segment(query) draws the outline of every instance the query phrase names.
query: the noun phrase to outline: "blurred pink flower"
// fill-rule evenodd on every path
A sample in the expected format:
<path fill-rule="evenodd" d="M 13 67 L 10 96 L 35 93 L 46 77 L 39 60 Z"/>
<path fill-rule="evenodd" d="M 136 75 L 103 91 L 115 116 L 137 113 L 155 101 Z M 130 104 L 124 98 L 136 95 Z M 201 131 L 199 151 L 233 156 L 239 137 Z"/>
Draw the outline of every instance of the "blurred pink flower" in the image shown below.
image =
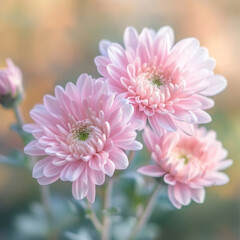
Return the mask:
<path fill-rule="evenodd" d="M 114 91 L 125 96 L 135 108 L 135 119 L 141 119 L 143 123 L 141 128 L 144 128 L 147 118 L 154 131 L 161 135 L 163 129 L 170 131 L 174 131 L 180 129 L 188 134 L 193 135 L 193 124 L 197 124 L 211 122 L 211 117 L 204 110 L 213 107 L 214 101 L 206 97 L 215 95 L 222 91 L 226 86 L 226 82 L 225 78 L 219 75 L 214 75 L 213 70 L 215 66 L 215 60 L 209 57 L 207 49 L 199 46 L 199 41 L 194 38 L 183 39 L 174 46 L 174 34 L 172 29 L 168 26 L 160 28 L 158 33 L 151 29 L 144 28 L 139 35 L 134 28 L 129 27 L 125 30 L 124 37 L 124 49 L 121 45 L 104 40 L 100 42 L 100 52 L 102 56 L 95 57 L 95 60 L 99 73 L 107 80 Z"/>
<path fill-rule="evenodd" d="M 158 165 L 150 165 L 142 167 L 137 170 L 142 174 L 154 177 L 160 177 L 164 176 L 164 181 L 168 186 L 168 196 L 173 205 L 177 208 L 181 208 L 182 205 L 188 205 L 192 199 L 198 203 L 204 203 L 205 193 L 204 187 L 226 184 L 229 180 L 227 175 L 219 171 L 228 167 L 232 164 L 232 160 L 225 160 L 227 152 L 222 146 L 221 142 L 216 140 L 216 133 L 213 131 L 206 132 L 208 131 L 204 128 L 195 129 L 195 136 L 188 136 L 185 134 L 177 132 L 167 133 L 166 132 L 160 137 L 154 133 L 151 129 L 147 127 L 144 132 L 144 141 L 151 154 L 152 158 Z"/>
<path fill-rule="evenodd" d="M 67 84 L 65 90 L 58 85 L 55 89 L 55 97 L 48 95 L 44 96 L 44 105 L 38 105 L 30 112 L 31 116 L 36 123 L 24 125 L 24 130 L 31 133 L 36 139 L 28 144 L 25 148 L 25 153 L 35 156 L 49 155 L 44 158 L 35 164 L 33 171 L 33 177 L 37 179 L 39 183 L 43 185 L 52 183 L 59 179 L 73 182 L 72 187 L 72 192 L 75 199 L 82 199 L 86 196 L 89 201 L 94 202 L 95 198 L 95 185 L 102 185 L 105 180 L 105 174 L 111 177 L 116 169 L 126 169 L 128 166 L 128 159 L 123 150 L 141 150 L 142 144 L 135 140 L 137 124 L 130 123 L 134 110 L 127 100 L 123 99 L 108 91 L 108 87 L 104 81 L 95 80 L 86 74 L 82 74 L 79 78 L 76 84 L 70 83 Z"/>
<path fill-rule="evenodd" d="M 7 68 L 0 70 L 0 103 L 7 107 L 12 107 L 12 104 L 17 100 L 18 100 L 22 97 L 23 93 L 22 78 L 22 74 L 19 68 L 15 65 L 11 59 L 7 59 L 6 61 L 7 65 Z"/>

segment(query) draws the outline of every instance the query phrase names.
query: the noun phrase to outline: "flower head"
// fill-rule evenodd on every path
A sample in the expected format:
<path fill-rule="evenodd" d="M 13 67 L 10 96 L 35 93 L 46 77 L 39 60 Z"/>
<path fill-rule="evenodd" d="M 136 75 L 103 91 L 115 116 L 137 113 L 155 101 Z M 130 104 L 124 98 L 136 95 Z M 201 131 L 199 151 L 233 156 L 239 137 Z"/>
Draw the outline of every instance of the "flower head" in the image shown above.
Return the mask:
<path fill-rule="evenodd" d="M 23 93 L 22 78 L 22 74 L 20 70 L 17 66 L 15 66 L 11 59 L 7 59 L 7 68 L 0 70 L 0 102 L 4 107 L 8 108 L 12 107 L 15 103 L 21 100 Z"/>
<path fill-rule="evenodd" d="M 156 164 L 142 167 L 137 171 L 143 174 L 154 177 L 160 177 L 164 176 L 164 181 L 168 186 L 168 196 L 170 200 L 175 207 L 179 208 L 183 205 L 187 205 L 190 203 L 191 199 L 198 203 L 203 203 L 205 196 L 205 192 L 204 188 L 215 185 L 222 185 L 228 182 L 228 178 L 226 174 L 219 171 L 228 167 L 232 164 L 232 160 L 225 160 L 227 152 L 222 146 L 221 142 L 216 140 L 216 133 L 213 131 L 208 131 L 203 127 L 195 130 L 195 136 L 189 136 L 180 132 L 165 133 L 160 137 L 154 133 L 150 128 L 146 128 L 144 132 L 144 141 L 152 155 L 151 155 Z"/>
<path fill-rule="evenodd" d="M 73 182 L 72 187 L 73 198 L 80 199 L 87 197 L 92 203 L 95 198 L 95 185 L 100 185 L 104 183 L 106 174 L 111 177 L 116 169 L 126 169 L 128 165 L 128 159 L 123 150 L 140 150 L 143 146 L 135 140 L 137 124 L 130 123 L 134 110 L 126 99 L 122 99 L 109 91 L 105 82 L 100 80 L 95 80 L 86 74 L 82 74 L 79 78 L 76 84 L 68 83 L 64 89 L 58 85 L 55 89 L 55 97 L 48 95 L 44 96 L 44 105 L 37 105 L 30 113 L 35 123 L 24 126 L 25 131 L 32 133 L 36 140 L 29 143 L 25 148 L 25 152 L 30 155 L 37 156 L 47 156 L 36 163 L 33 169 L 33 177 L 37 179 L 39 183 L 43 185 L 52 183 L 59 179 Z"/>
<path fill-rule="evenodd" d="M 207 49 L 199 46 L 199 40 L 192 38 L 183 39 L 174 46 L 174 35 L 173 30 L 169 27 L 160 28 L 158 33 L 151 29 L 144 28 L 139 35 L 133 27 L 129 27 L 125 30 L 124 37 L 124 47 L 116 43 L 112 43 L 108 41 L 102 41 L 100 44 L 100 51 L 102 56 L 98 56 L 95 60 L 99 73 L 107 80 L 114 91 L 125 96 L 135 108 L 135 119 L 141 119 L 143 123 L 141 128 L 144 128 L 147 119 L 153 129 L 161 136 L 163 128 L 169 131 L 175 131 L 179 129 L 191 135 L 193 134 L 193 124 L 207 123 L 212 120 L 209 115 L 203 110 L 213 107 L 214 102 L 206 96 L 212 96 L 222 91 L 226 86 L 226 81 L 221 75 L 214 75 L 213 70 L 215 66 L 215 60 L 209 57 Z"/>

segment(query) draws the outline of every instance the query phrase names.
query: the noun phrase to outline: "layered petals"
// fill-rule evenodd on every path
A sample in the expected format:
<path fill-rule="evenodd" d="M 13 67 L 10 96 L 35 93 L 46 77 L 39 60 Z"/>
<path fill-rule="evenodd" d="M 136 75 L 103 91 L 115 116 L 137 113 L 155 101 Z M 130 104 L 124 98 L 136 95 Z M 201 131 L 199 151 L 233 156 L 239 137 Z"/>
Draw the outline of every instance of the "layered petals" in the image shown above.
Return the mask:
<path fill-rule="evenodd" d="M 79 78 L 76 84 L 68 83 L 65 89 L 57 85 L 55 91 L 55 96 L 46 95 L 44 98 L 44 104 L 35 106 L 31 112 L 31 116 L 35 122 L 34 124 L 26 124 L 23 129 L 31 134 L 36 138 L 25 147 L 25 153 L 34 156 L 43 156 L 44 158 L 36 163 L 33 169 L 33 177 L 37 179 L 39 183 L 44 185 L 52 183 L 59 179 L 72 182 L 72 193 L 75 199 L 82 199 L 87 197 L 90 202 L 94 202 L 96 192 L 95 185 L 102 185 L 105 180 L 105 175 L 112 177 L 116 169 L 127 169 L 129 162 L 124 150 L 141 150 L 142 144 L 135 140 L 137 135 L 135 131 L 140 125 L 132 123 L 132 117 L 134 114 L 134 107 L 130 104 L 128 100 L 122 98 L 109 91 L 107 83 L 99 79 L 96 80 L 83 73 Z M 102 43 L 101 52 L 106 51 L 108 43 Z"/>
<path fill-rule="evenodd" d="M 213 130 L 208 132 L 205 128 L 196 128 L 194 136 L 189 136 L 180 132 L 164 132 L 160 137 L 148 127 L 144 130 L 143 138 L 150 152 L 155 164 L 142 167 L 137 171 L 145 175 L 158 178 L 164 176 L 163 179 L 168 186 L 168 195 L 169 199 L 176 208 L 180 208 L 189 204 L 192 200 L 198 203 L 203 203 L 205 198 L 205 187 L 207 187 L 226 184 L 229 180 L 228 176 L 224 173 L 219 171 L 232 165 L 232 160 L 225 160 L 227 153 L 220 142 L 216 138 L 216 134 Z"/>
<path fill-rule="evenodd" d="M 215 60 L 209 57 L 207 49 L 200 46 L 199 41 L 194 38 L 187 38 L 180 41 L 174 45 L 174 33 L 171 27 L 166 26 L 161 28 L 156 33 L 154 30 L 145 28 L 139 34 L 135 28 L 131 27 L 126 28 L 123 38 L 124 48 L 120 44 L 103 41 L 100 44 L 100 50 L 101 56 L 95 57 L 95 62 L 99 72 L 110 85 L 111 89 L 118 94 L 123 94 L 130 102 L 134 106 L 135 112 L 134 118 L 137 120 L 143 119 L 141 127 L 143 129 L 146 124 L 146 119 L 148 119 L 149 123 L 154 131 L 161 135 L 163 130 L 172 131 L 180 130 L 189 135 L 194 135 L 192 125 L 197 124 L 210 122 L 211 118 L 205 111 L 214 105 L 213 101 L 206 96 L 213 96 L 225 89 L 227 82 L 223 76 L 214 74 Z"/>

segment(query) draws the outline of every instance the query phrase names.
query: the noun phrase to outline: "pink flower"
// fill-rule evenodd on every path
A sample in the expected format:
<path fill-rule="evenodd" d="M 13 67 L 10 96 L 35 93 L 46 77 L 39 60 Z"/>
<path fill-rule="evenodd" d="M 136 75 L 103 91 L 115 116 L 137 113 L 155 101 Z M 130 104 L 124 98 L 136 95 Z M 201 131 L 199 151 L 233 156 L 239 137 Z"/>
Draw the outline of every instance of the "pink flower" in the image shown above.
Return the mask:
<path fill-rule="evenodd" d="M 22 98 L 23 93 L 22 78 L 22 74 L 20 70 L 17 66 L 15 66 L 11 59 L 6 59 L 7 64 L 7 68 L 0 70 L 0 103 L 5 107 L 11 107 L 14 103 Z"/>
<path fill-rule="evenodd" d="M 99 72 L 109 83 L 114 91 L 125 96 L 135 108 L 135 119 L 141 119 L 143 123 L 142 128 L 144 128 L 147 119 L 154 130 L 161 136 L 162 130 L 175 131 L 180 129 L 188 134 L 193 135 L 193 124 L 197 124 L 211 122 L 211 117 L 203 110 L 211 108 L 214 104 L 213 100 L 206 97 L 215 95 L 222 91 L 226 86 L 226 82 L 225 78 L 219 75 L 214 75 L 213 70 L 215 66 L 215 60 L 209 57 L 207 49 L 199 46 L 199 41 L 194 38 L 183 39 L 174 46 L 174 35 L 173 30 L 169 27 L 160 28 L 158 33 L 151 29 L 144 28 L 139 35 L 133 27 L 129 27 L 125 30 L 124 37 L 124 47 L 116 43 L 112 43 L 108 41 L 101 41 L 100 48 L 101 56 L 96 57 L 95 62 Z"/>
<path fill-rule="evenodd" d="M 94 202 L 95 198 L 95 185 L 102 185 L 105 180 L 105 174 L 111 177 L 116 169 L 126 169 L 128 166 L 128 159 L 123 150 L 141 150 L 142 144 L 135 140 L 136 136 L 135 130 L 137 126 L 132 124 L 131 120 L 134 110 L 126 99 L 122 99 L 114 94 L 109 92 L 106 83 L 100 80 L 95 80 L 86 74 L 82 74 L 79 78 L 76 84 L 70 83 L 67 84 L 65 90 L 58 85 L 55 89 L 55 97 L 48 95 L 44 96 L 44 105 L 37 105 L 30 113 L 35 123 L 24 126 L 24 130 L 31 133 L 36 139 L 28 144 L 25 148 L 25 153 L 34 156 L 48 155 L 34 165 L 33 172 L 33 177 L 37 179 L 40 184 L 44 185 L 53 183 L 60 178 L 63 181 L 72 181 L 72 192 L 75 199 L 82 199 L 86 196 L 89 201 Z"/>
<path fill-rule="evenodd" d="M 143 174 L 154 177 L 160 177 L 164 176 L 164 181 L 168 186 L 168 196 L 173 205 L 177 208 L 181 208 L 182 205 L 187 205 L 190 203 L 191 199 L 198 203 L 204 203 L 205 193 L 204 187 L 226 184 L 229 180 L 226 174 L 219 171 L 228 167 L 232 164 L 232 160 L 225 160 L 227 152 L 222 146 L 221 142 L 216 140 L 216 133 L 213 131 L 206 132 L 208 131 L 204 128 L 195 129 L 195 136 L 188 136 L 182 133 L 175 132 L 169 133 L 165 133 L 160 137 L 154 133 L 150 128 L 146 128 L 144 132 L 144 141 L 151 154 L 152 158 L 157 164 L 141 167 L 138 171 Z"/>

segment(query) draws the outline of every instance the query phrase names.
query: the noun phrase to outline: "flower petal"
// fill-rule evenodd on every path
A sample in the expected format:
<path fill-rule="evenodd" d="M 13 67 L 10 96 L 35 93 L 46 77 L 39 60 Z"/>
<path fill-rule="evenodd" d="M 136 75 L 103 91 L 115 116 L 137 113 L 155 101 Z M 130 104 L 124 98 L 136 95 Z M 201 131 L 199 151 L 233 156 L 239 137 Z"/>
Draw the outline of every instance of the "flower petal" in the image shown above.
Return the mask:
<path fill-rule="evenodd" d="M 49 177 L 44 176 L 37 179 L 38 183 L 41 185 L 47 185 L 52 183 L 58 180 L 59 179 L 59 175 L 55 175 L 57 176 Z"/>
<path fill-rule="evenodd" d="M 111 152 L 110 153 L 109 159 L 111 159 L 111 160 L 114 164 L 116 169 L 125 169 L 127 168 L 129 164 L 128 159 L 126 155 L 122 150 L 117 148 L 113 148 Z"/>
<path fill-rule="evenodd" d="M 87 194 L 89 188 L 88 184 L 84 183 L 80 177 L 75 181 L 73 182 L 72 187 L 72 192 L 73 196 L 76 200 L 80 200 L 84 198 Z"/>
<path fill-rule="evenodd" d="M 174 193 L 174 186 L 169 186 L 168 189 L 168 195 L 169 199 L 174 206 L 179 209 L 181 209 L 182 205 L 176 200 Z"/>
<path fill-rule="evenodd" d="M 206 96 L 213 96 L 219 93 L 225 89 L 227 85 L 227 81 L 226 80 L 223 76 L 219 75 L 214 75 L 205 80 L 208 81 L 209 85 L 209 87 L 205 90 L 204 90 L 200 93 Z"/>
<path fill-rule="evenodd" d="M 88 191 L 86 196 L 88 200 L 92 203 L 94 203 L 95 199 L 96 191 L 96 187 L 94 183 L 90 181 L 89 180 L 88 187 Z"/>
<path fill-rule="evenodd" d="M 162 170 L 159 166 L 155 165 L 147 165 L 149 166 L 144 166 L 140 168 L 137 170 L 138 172 L 148 176 L 155 177 L 162 177 L 166 172 Z"/>
<path fill-rule="evenodd" d="M 205 199 L 205 192 L 204 188 L 199 188 L 201 189 L 191 189 L 191 196 L 194 201 L 198 203 L 203 203 Z"/>
<path fill-rule="evenodd" d="M 45 155 L 45 154 L 44 150 L 41 149 L 37 147 L 38 140 L 37 142 L 37 140 L 33 140 L 35 141 L 32 141 L 24 147 L 24 152 L 29 155 L 36 156 L 40 156 Z"/>
<path fill-rule="evenodd" d="M 113 162 L 112 162 L 109 158 L 103 168 L 104 173 L 111 177 L 112 177 L 115 170 L 115 166 Z"/>
<path fill-rule="evenodd" d="M 136 49 L 136 47 L 138 43 L 138 34 L 135 28 L 131 27 L 127 27 L 124 33 L 124 38 L 123 36 L 125 48 L 128 48 L 129 47 L 133 49 Z"/>
<path fill-rule="evenodd" d="M 43 159 L 38 161 L 34 166 L 33 169 L 32 176 L 35 178 L 39 178 L 44 176 L 43 171 L 46 165 L 47 166 L 50 162 L 51 164 L 52 158 L 53 157 L 47 157 Z"/>
<path fill-rule="evenodd" d="M 184 205 L 188 205 L 190 203 L 191 199 L 190 189 L 186 186 L 182 184 L 179 183 L 174 186 L 174 194 L 175 198 L 180 204 Z"/>

